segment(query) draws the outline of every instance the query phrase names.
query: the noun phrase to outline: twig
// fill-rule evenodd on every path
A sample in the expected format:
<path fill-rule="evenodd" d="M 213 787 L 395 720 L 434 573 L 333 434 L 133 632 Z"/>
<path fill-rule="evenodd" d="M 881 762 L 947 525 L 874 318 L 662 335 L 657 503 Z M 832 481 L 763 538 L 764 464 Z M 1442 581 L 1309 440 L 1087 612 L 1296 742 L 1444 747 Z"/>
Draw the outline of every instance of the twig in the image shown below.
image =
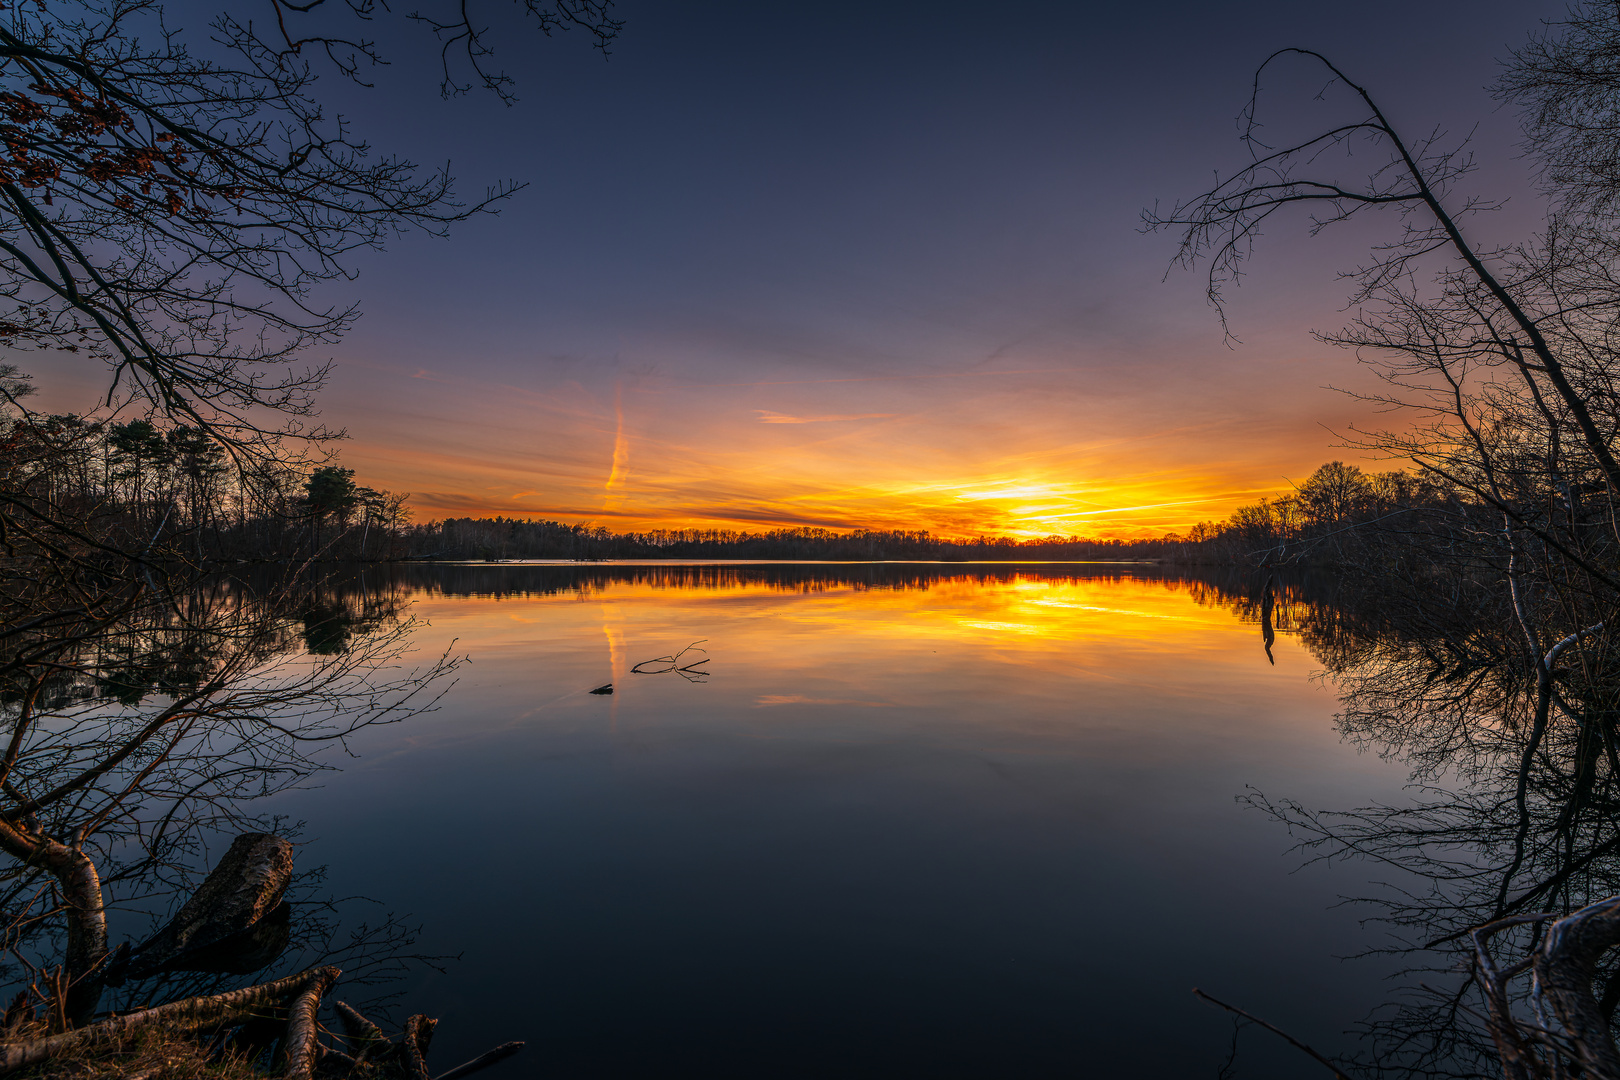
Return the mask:
<path fill-rule="evenodd" d="M 640 662 L 631 669 L 631 674 L 661 674 L 673 671 L 690 681 L 700 681 L 711 673 L 696 669 L 710 661 L 708 657 L 685 665 L 680 664 L 681 657 L 694 649 L 700 652 L 707 652 L 696 647 L 708 639 L 699 639 L 676 653 Z M 644 670 L 648 666 L 661 664 L 665 666 Z"/>
<path fill-rule="evenodd" d="M 1242 1009 L 1219 1000 L 1195 987 L 1192 992 L 1197 996 L 1215 1005 L 1261 1026 L 1279 1036 L 1332 1071 L 1337 1080 L 1353 1080 L 1330 1060 L 1306 1044 L 1301 1042 L 1282 1030 L 1262 1019 Z"/>
<path fill-rule="evenodd" d="M 459 1080 L 511 1056 L 522 1050 L 525 1045 L 523 1041 L 513 1041 L 498 1046 L 471 1060 L 449 1070 L 439 1076 L 436 1080 Z"/>

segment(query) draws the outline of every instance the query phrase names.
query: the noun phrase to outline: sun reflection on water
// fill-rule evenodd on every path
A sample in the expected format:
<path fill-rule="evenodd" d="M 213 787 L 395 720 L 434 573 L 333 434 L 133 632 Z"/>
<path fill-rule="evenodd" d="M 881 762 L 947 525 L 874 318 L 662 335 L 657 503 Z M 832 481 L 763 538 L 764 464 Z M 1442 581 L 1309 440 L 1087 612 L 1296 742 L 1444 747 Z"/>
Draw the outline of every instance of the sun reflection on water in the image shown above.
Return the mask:
<path fill-rule="evenodd" d="M 963 573 L 902 585 L 831 580 L 784 583 L 752 580 L 741 574 L 675 587 L 661 580 L 596 580 L 575 590 L 546 596 L 457 598 L 447 610 L 431 613 L 436 623 L 479 645 L 482 651 L 518 648 L 538 635 L 549 640 L 567 639 L 578 619 L 594 621 L 596 641 L 606 640 L 611 654 L 603 674 L 621 688 L 641 681 L 627 675 L 628 664 L 706 638 L 718 672 L 737 672 L 739 665 L 769 673 L 812 672 L 817 680 L 848 683 L 849 694 L 764 693 L 769 705 L 809 704 L 812 697 L 852 705 L 876 703 L 859 687 L 877 665 L 926 667 L 974 656 L 977 661 L 1059 670 L 1097 662 L 1106 654 L 1110 677 L 1127 677 L 1133 670 L 1161 669 L 1167 657 L 1214 652 L 1258 652 L 1257 634 L 1194 588 L 1157 578 L 1056 576 L 1049 573 Z"/>

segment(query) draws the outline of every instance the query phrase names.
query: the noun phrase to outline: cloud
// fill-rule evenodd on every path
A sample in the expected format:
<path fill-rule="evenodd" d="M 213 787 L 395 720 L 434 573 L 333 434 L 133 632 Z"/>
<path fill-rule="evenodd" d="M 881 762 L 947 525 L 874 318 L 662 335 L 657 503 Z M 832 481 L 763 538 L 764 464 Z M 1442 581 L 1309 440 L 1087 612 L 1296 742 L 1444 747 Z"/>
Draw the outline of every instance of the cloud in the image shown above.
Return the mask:
<path fill-rule="evenodd" d="M 765 707 L 794 704 L 802 704 L 836 706 L 894 707 L 888 702 L 850 699 L 815 698 L 801 695 L 766 695 L 756 698 L 755 707 Z"/>
<path fill-rule="evenodd" d="M 755 410 L 759 415 L 760 422 L 768 424 L 798 424 L 836 422 L 872 419 L 891 418 L 899 415 L 894 413 L 876 413 L 798 417 L 782 414 L 767 410 Z"/>
<path fill-rule="evenodd" d="M 629 448 L 625 430 L 624 413 L 622 403 L 622 384 L 616 381 L 614 391 L 614 406 L 616 423 L 612 462 L 609 475 L 605 485 L 605 492 L 611 496 L 614 488 L 624 486 L 628 464 Z"/>
<path fill-rule="evenodd" d="M 1040 368 L 1032 369 L 939 373 L 921 373 L 831 378 L 772 380 L 761 381 L 692 383 L 685 384 L 694 387 L 745 387 L 877 382 L 908 380 L 927 380 L 973 378 L 1014 375 L 1058 373 L 1071 373 L 1070 368 Z"/>

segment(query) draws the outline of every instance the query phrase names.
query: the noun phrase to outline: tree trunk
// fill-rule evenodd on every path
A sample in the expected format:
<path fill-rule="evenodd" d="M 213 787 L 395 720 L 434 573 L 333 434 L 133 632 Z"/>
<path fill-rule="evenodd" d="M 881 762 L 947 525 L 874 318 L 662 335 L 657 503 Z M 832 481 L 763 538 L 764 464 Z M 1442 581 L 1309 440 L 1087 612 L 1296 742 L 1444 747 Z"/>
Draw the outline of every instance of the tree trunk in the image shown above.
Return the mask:
<path fill-rule="evenodd" d="M 311 1021 L 315 1005 L 341 972 L 335 967 L 319 967 L 270 983 L 203 998 L 193 998 L 113 1017 L 91 1026 L 29 1042 L 0 1045 L 0 1074 L 44 1062 L 64 1052 L 101 1045 L 111 1048 L 120 1046 L 139 1029 L 158 1024 L 180 1035 L 240 1023 L 259 1014 L 266 1005 L 279 1004 L 299 994 L 304 1024 L 289 1024 L 288 1048 L 293 1049 L 294 1035 L 298 1035 L 305 1056 L 312 1054 L 313 1025 Z"/>
<path fill-rule="evenodd" d="M 1597 961 L 1608 948 L 1620 943 L 1620 897 L 1613 897 L 1589 906 L 1551 925 L 1534 962 L 1536 976 L 1566 1034 L 1574 1045 L 1584 1076 L 1590 1080 L 1620 1080 L 1620 1051 L 1615 1046 L 1609 1024 L 1593 994 L 1592 986 Z"/>
<path fill-rule="evenodd" d="M 40 833 L 34 833 L 20 825 L 0 820 L 0 849 L 27 864 L 43 867 L 55 878 L 66 908 L 67 948 L 64 966 L 72 984 L 65 1005 L 68 1022 L 78 1024 L 94 1012 L 103 988 L 104 974 L 98 969 L 108 954 L 108 936 L 102 886 L 95 863 L 82 851 Z"/>

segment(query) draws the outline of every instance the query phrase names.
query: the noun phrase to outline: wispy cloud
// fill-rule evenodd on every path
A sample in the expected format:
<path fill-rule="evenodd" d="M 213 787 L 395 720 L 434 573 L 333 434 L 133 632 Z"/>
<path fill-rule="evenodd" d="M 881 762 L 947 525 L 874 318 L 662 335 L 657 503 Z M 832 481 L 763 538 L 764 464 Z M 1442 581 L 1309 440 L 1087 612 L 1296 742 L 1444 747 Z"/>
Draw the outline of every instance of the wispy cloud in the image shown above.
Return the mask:
<path fill-rule="evenodd" d="M 736 382 L 690 382 L 678 385 L 703 388 L 778 386 L 901 381 L 979 378 L 1013 375 L 1067 373 L 1071 370 L 1064 368 L 1037 368 L 1033 369 L 978 371 L 969 372 L 896 374 L 831 378 L 771 380 Z"/>
<path fill-rule="evenodd" d="M 759 415 L 759 422 L 769 424 L 801 424 L 835 422 L 890 418 L 899 415 L 894 413 L 873 413 L 798 417 L 765 410 L 755 410 Z"/>
<path fill-rule="evenodd" d="M 623 485 L 628 466 L 629 447 L 625 432 L 624 413 L 622 403 L 622 383 L 615 382 L 614 403 L 616 424 L 612 463 L 605 487 L 605 492 L 610 500 L 615 487 Z M 611 502 L 607 504 L 611 509 Z"/>
<path fill-rule="evenodd" d="M 766 695 L 756 698 L 755 707 L 764 707 L 799 704 L 835 706 L 894 707 L 888 702 L 851 699 L 817 698 L 800 695 Z"/>

